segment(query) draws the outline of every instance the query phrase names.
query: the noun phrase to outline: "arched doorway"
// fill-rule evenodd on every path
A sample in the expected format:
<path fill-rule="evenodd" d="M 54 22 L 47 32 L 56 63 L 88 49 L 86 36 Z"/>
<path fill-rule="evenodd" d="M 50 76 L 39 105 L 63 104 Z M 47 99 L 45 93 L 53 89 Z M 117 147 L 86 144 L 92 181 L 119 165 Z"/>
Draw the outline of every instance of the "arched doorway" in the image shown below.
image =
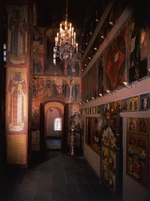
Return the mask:
<path fill-rule="evenodd" d="M 44 139 L 44 143 L 45 149 L 58 149 L 62 150 L 63 146 L 64 132 L 64 106 L 62 103 L 58 102 L 49 102 L 44 104 Z"/>
<path fill-rule="evenodd" d="M 46 149 L 61 149 L 62 132 L 62 121 L 61 112 L 59 108 L 51 107 L 50 107 L 47 112 L 46 115 L 46 123 L 45 121 L 46 125 Z"/>

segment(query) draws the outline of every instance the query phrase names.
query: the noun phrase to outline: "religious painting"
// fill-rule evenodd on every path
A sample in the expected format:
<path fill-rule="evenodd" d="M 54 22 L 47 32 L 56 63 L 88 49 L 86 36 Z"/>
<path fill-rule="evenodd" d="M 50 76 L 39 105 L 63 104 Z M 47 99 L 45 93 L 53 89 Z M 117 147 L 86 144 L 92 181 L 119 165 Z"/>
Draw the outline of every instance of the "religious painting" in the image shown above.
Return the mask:
<path fill-rule="evenodd" d="M 139 99 L 136 95 L 136 97 L 129 98 L 129 111 L 134 111 L 132 112 L 137 111 L 139 110 Z"/>
<path fill-rule="evenodd" d="M 32 151 L 40 151 L 40 131 L 38 130 L 34 130 L 36 131 L 32 131 Z"/>
<path fill-rule="evenodd" d="M 33 40 L 32 38 L 33 42 L 33 53 L 36 54 L 43 54 L 44 46 L 43 48 L 44 40 L 44 29 L 36 27 L 33 27 Z"/>
<path fill-rule="evenodd" d="M 122 112 L 126 112 L 129 111 L 129 99 L 127 97 L 126 99 L 122 99 L 121 102 L 121 110 Z"/>
<path fill-rule="evenodd" d="M 43 64 L 43 57 L 41 56 L 33 55 L 33 72 L 35 75 L 38 74 L 42 74 Z"/>
<path fill-rule="evenodd" d="M 111 150 L 109 150 L 109 167 L 112 173 L 113 172 L 115 175 L 116 171 L 116 152 L 115 152 Z"/>
<path fill-rule="evenodd" d="M 44 71 L 46 74 L 53 75 L 64 75 L 65 63 L 65 61 L 58 58 L 57 57 L 56 64 L 57 65 L 54 65 L 53 60 L 53 48 L 55 45 L 55 38 L 57 34 L 58 30 L 56 29 L 50 29 L 45 33 L 46 41 L 45 40 L 46 44 L 45 50 L 46 48 L 44 59 L 45 57 Z"/>
<path fill-rule="evenodd" d="M 95 114 L 95 107 L 92 107 L 91 110 L 92 112 L 90 113 Z"/>
<path fill-rule="evenodd" d="M 125 69 L 125 65 L 126 49 L 125 39 L 126 31 L 126 27 L 124 27 L 111 43 L 105 52 L 105 59 L 106 77 L 105 90 L 109 90 L 112 91 L 116 89 L 120 86 L 121 86 L 123 81 L 125 81 L 125 72 L 124 74 Z"/>
<path fill-rule="evenodd" d="M 109 160 L 109 151 L 107 147 L 103 146 L 102 147 L 102 162 L 106 165 L 108 166 Z"/>
<path fill-rule="evenodd" d="M 100 108 L 100 113 L 103 113 L 105 110 L 105 105 L 104 104 L 99 106 L 100 107 L 99 110 Z"/>
<path fill-rule="evenodd" d="M 103 162 L 102 165 L 102 177 L 104 181 L 108 183 L 108 166 L 106 166 Z"/>
<path fill-rule="evenodd" d="M 137 125 L 137 129 L 138 133 L 143 135 L 144 134 L 148 134 L 148 125 L 149 127 L 148 119 L 144 118 L 138 118 Z"/>
<path fill-rule="evenodd" d="M 109 189 L 115 193 L 116 193 L 116 186 L 117 168 L 117 154 L 116 150 L 117 146 L 117 141 L 116 134 L 111 128 L 108 123 L 103 127 L 102 132 L 102 139 L 101 144 L 102 142 L 101 151 L 101 160 L 102 166 L 101 175 L 104 182 L 108 185 Z"/>
<path fill-rule="evenodd" d="M 100 106 L 96 106 L 97 110 L 96 108 L 97 114 L 100 114 Z"/>
<path fill-rule="evenodd" d="M 8 131 L 13 132 L 25 132 L 26 130 L 26 123 L 27 103 L 27 80 L 26 82 L 27 76 L 27 69 L 25 68 L 8 68 L 7 73 L 7 87 L 6 85 L 7 91 L 7 101 L 8 99 L 7 106 L 7 122 L 8 120 L 7 127 Z"/>
<path fill-rule="evenodd" d="M 81 116 L 80 111 L 79 104 L 73 103 L 74 104 L 70 104 L 68 105 L 69 109 L 69 120 L 68 124 L 70 128 L 77 129 L 79 129 L 80 131 L 81 127 Z"/>
<path fill-rule="evenodd" d="M 115 192 L 116 190 L 116 177 L 110 170 L 109 179 L 109 187 L 111 191 Z"/>
<path fill-rule="evenodd" d="M 101 118 L 97 117 L 87 117 L 86 120 L 86 143 L 91 146 L 91 147 L 96 153 L 100 154 L 100 139 L 101 131 L 102 123 L 103 123 Z"/>
<path fill-rule="evenodd" d="M 79 58 L 75 56 L 73 56 L 72 59 L 66 62 L 65 63 L 65 73 L 64 71 L 65 75 L 72 76 L 77 76 L 81 75 L 81 63 Z"/>
<path fill-rule="evenodd" d="M 144 110 L 142 111 L 146 110 L 150 110 L 150 93 L 146 93 L 148 94 L 144 94 L 140 95 L 140 110 Z"/>
<path fill-rule="evenodd" d="M 103 128 L 102 139 L 102 144 L 105 146 L 109 146 L 109 129 L 106 127 L 107 128 Z"/>
<path fill-rule="evenodd" d="M 8 63 L 11 64 L 26 64 L 27 45 L 27 28 L 28 30 L 27 21 L 27 6 L 11 6 L 9 7 L 8 8 L 8 42 L 9 40 L 8 47 Z"/>
<path fill-rule="evenodd" d="M 117 101 L 115 101 L 114 104 L 114 110 L 119 111 L 117 110 L 121 109 L 121 101 L 119 100 Z"/>
<path fill-rule="evenodd" d="M 116 108 L 115 103 L 117 102 L 111 102 L 110 105 L 110 111 L 113 111 L 111 112 L 115 111 Z"/>
<path fill-rule="evenodd" d="M 43 76 L 35 76 L 33 82 L 33 96 L 34 100 L 59 100 L 63 101 L 67 103 L 80 102 L 80 91 L 81 83 L 80 85 L 81 79 L 78 77 L 55 77 L 47 76 L 49 77 Z"/>
<path fill-rule="evenodd" d="M 38 130 L 39 129 L 40 121 L 40 115 L 39 117 L 40 113 L 39 108 L 40 107 L 40 103 L 36 102 L 33 102 L 32 105 L 32 130 Z"/>
<path fill-rule="evenodd" d="M 135 118 L 128 118 L 128 131 L 132 132 L 136 132 L 137 130 L 137 119 Z"/>
<path fill-rule="evenodd" d="M 141 133 L 139 131 L 138 133 L 128 132 L 127 135 L 128 135 L 127 139 L 127 175 L 129 176 L 137 182 L 144 187 L 148 189 L 149 179 L 149 143 L 149 136 L 147 135 L 141 135 Z M 140 120 L 137 122 L 141 122 L 141 118 Z M 143 130 L 143 127 L 142 128 Z"/>
<path fill-rule="evenodd" d="M 148 27 L 146 23 L 146 19 L 143 18 L 145 17 L 144 14 L 148 11 L 142 12 L 140 14 L 140 8 L 138 11 L 131 16 L 128 22 L 128 55 L 129 77 L 129 81 L 130 83 L 137 80 L 147 76 L 147 62 L 148 50 L 149 38 L 149 34 Z M 142 17 L 137 17 L 140 16 Z"/>
<path fill-rule="evenodd" d="M 107 112 L 105 111 L 110 111 L 110 103 L 108 103 L 104 105 L 104 111 Z"/>
<path fill-rule="evenodd" d="M 110 119 L 109 123 L 112 129 L 114 129 L 116 132 L 118 128 L 118 114 L 112 113 L 110 117 Z M 115 139 L 116 139 L 113 132 L 111 132 L 111 139 L 112 137 L 111 141 L 112 140 L 111 144 L 112 148 L 115 148 L 116 147 L 116 143 Z"/>

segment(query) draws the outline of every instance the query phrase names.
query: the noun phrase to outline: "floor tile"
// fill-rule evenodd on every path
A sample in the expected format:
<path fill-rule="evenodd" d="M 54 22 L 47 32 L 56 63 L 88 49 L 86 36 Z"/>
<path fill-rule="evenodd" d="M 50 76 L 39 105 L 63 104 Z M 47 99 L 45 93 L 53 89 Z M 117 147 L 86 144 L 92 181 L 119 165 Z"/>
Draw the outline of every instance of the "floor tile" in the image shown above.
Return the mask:
<path fill-rule="evenodd" d="M 86 160 L 82 157 L 71 156 L 67 154 L 59 152 L 61 150 L 48 150 L 44 153 L 33 153 L 34 159 L 35 159 L 30 167 L 26 169 L 6 169 L 4 186 L 3 197 L 3 201 L 115 201 L 112 195 L 105 185 L 100 184 L 99 179 L 91 167 Z"/>

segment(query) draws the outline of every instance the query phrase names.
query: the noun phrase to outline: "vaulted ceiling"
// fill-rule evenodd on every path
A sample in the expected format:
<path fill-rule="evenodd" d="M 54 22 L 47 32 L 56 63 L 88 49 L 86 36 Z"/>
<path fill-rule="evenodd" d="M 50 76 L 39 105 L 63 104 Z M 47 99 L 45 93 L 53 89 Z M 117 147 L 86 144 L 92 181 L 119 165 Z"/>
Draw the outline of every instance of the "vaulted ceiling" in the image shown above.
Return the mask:
<path fill-rule="evenodd" d="M 60 22 L 64 20 L 65 20 L 66 8 L 66 0 L 34 0 L 32 1 L 36 3 L 37 8 L 38 22 L 38 26 L 44 26 L 42 27 L 49 26 L 58 27 Z M 71 22 L 76 30 L 78 29 L 83 30 L 84 28 L 85 21 L 88 15 L 89 19 L 91 14 L 92 13 L 87 13 L 89 12 L 89 8 L 90 6 L 92 10 L 93 5 L 97 4 L 99 8 L 97 9 L 101 10 L 101 8 L 102 2 L 105 0 L 68 0 L 68 21 Z"/>

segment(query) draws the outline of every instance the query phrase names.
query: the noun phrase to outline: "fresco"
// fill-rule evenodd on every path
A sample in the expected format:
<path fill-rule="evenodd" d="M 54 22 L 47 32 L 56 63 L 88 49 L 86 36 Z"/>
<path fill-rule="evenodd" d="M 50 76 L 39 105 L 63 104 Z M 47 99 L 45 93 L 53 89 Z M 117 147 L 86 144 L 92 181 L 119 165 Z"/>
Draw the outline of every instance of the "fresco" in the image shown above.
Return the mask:
<path fill-rule="evenodd" d="M 18 134 L 11 135 L 7 135 L 7 163 L 10 164 L 20 164 L 18 165 L 26 164 L 27 160 L 27 140 L 26 135 L 20 135 L 17 133 Z"/>
<path fill-rule="evenodd" d="M 65 62 L 65 73 L 64 71 L 65 75 L 72 76 L 79 76 L 81 73 L 81 66 L 80 59 L 77 57 L 73 57 L 71 61 L 69 61 Z"/>
<path fill-rule="evenodd" d="M 27 43 L 27 7 L 25 6 L 12 6 L 8 8 L 8 42 L 9 40 L 8 47 L 8 63 L 11 64 L 26 64 Z"/>
<path fill-rule="evenodd" d="M 44 29 L 35 27 L 33 29 L 33 48 L 34 54 L 42 54 L 43 52 L 44 38 L 43 40 L 44 34 Z"/>
<path fill-rule="evenodd" d="M 8 102 L 7 103 L 8 119 L 8 130 L 11 131 L 25 131 L 26 129 L 26 110 L 27 88 L 26 73 L 26 69 L 24 68 L 9 68 L 7 74 L 7 98 Z"/>
<path fill-rule="evenodd" d="M 80 78 L 66 77 L 49 77 L 41 76 L 39 77 L 35 77 L 35 79 L 33 81 L 33 99 L 36 100 L 40 100 L 44 101 L 49 100 L 59 100 L 67 102 L 65 103 L 80 102 Z"/>
<path fill-rule="evenodd" d="M 33 55 L 33 70 L 34 74 L 42 74 L 43 62 L 43 57 L 41 56 L 37 56 Z"/>
<path fill-rule="evenodd" d="M 40 116 L 39 118 L 40 112 L 40 108 L 39 110 L 40 106 L 40 103 L 36 102 L 37 103 L 33 102 L 32 105 L 32 129 L 35 129 L 33 130 L 37 129 L 36 130 L 39 129 L 40 122 L 40 118 L 39 120 Z"/>
<path fill-rule="evenodd" d="M 69 128 L 72 128 L 81 129 L 81 122 L 80 109 L 79 104 L 73 103 L 74 104 L 69 104 L 69 120 L 68 125 L 69 123 Z"/>

